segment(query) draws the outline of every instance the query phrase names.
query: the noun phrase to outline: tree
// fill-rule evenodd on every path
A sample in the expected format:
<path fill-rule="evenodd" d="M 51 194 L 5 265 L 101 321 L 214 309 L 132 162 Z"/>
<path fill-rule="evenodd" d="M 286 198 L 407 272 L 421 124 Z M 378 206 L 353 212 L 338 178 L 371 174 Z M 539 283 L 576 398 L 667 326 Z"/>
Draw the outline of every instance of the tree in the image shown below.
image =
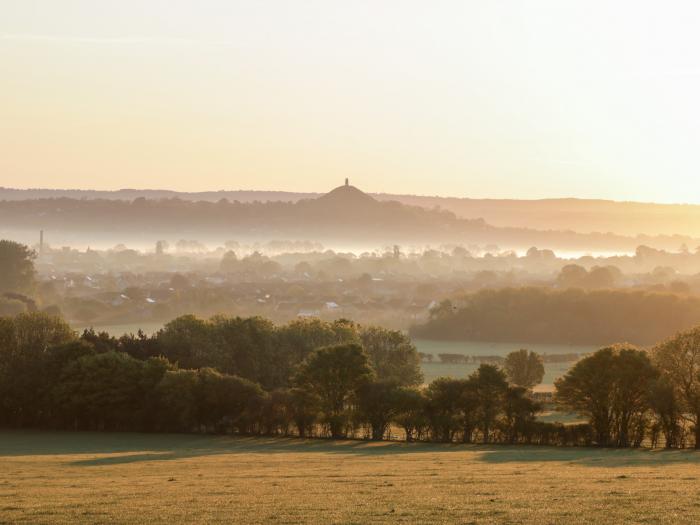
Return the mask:
<path fill-rule="evenodd" d="M 222 272 L 226 272 L 228 273 L 237 271 L 239 268 L 239 261 L 237 256 L 234 251 L 226 251 L 223 256 L 220 264 L 220 268 Z"/>
<path fill-rule="evenodd" d="M 264 394 L 260 386 L 246 379 L 231 375 L 223 374 L 211 368 L 204 368 L 198 371 L 199 381 L 197 387 L 197 398 L 199 417 L 201 423 L 220 432 L 230 429 L 235 429 L 242 433 L 256 432 L 264 402 Z"/>
<path fill-rule="evenodd" d="M 542 358 L 539 354 L 523 349 L 510 353 L 506 358 L 504 364 L 504 369 L 510 383 L 514 385 L 529 389 L 542 382 L 544 375 L 544 366 Z"/>
<path fill-rule="evenodd" d="M 462 387 L 458 401 L 459 416 L 462 432 L 462 442 L 467 443 L 472 443 L 478 422 L 479 397 L 477 375 L 473 373 L 468 379 L 462 381 Z"/>
<path fill-rule="evenodd" d="M 53 391 L 56 406 L 60 408 L 64 420 L 74 420 L 77 428 L 100 430 L 134 430 L 140 428 L 144 399 L 161 379 L 151 377 L 150 385 L 144 381 L 145 362 L 137 360 L 123 353 L 108 352 L 100 354 L 84 356 L 68 365 L 63 371 L 60 379 Z M 165 374 L 165 369 L 161 368 L 161 374 Z"/>
<path fill-rule="evenodd" d="M 366 382 L 358 390 L 357 403 L 358 407 L 357 414 L 357 418 L 360 422 L 369 424 L 371 431 L 372 440 L 378 441 L 383 439 L 391 421 L 398 412 L 399 408 L 398 402 L 399 398 L 399 387 L 395 382 L 379 380 Z"/>
<path fill-rule="evenodd" d="M 563 267 L 557 277 L 557 285 L 562 288 L 578 287 L 582 285 L 588 274 L 587 270 L 582 266 L 575 264 L 568 264 Z"/>
<path fill-rule="evenodd" d="M 650 390 L 649 399 L 650 406 L 656 417 L 658 427 L 664 435 L 665 448 L 673 448 L 679 445 L 680 440 L 682 411 L 680 399 L 678 397 L 677 390 L 667 377 L 669 376 L 662 376 L 653 383 Z"/>
<path fill-rule="evenodd" d="M 659 376 L 658 370 L 654 367 L 647 353 L 630 346 L 621 346 L 616 349 L 614 368 L 615 387 L 613 393 L 614 418 L 616 437 L 616 445 L 620 447 L 627 447 L 631 445 L 632 423 L 642 421 L 649 407 L 649 394 L 652 386 Z"/>
<path fill-rule="evenodd" d="M 281 434 L 285 436 L 289 435 L 290 429 L 293 423 L 292 398 L 291 390 L 285 389 L 277 389 L 269 393 L 265 400 L 262 413 L 262 432 L 269 435 Z"/>
<path fill-rule="evenodd" d="M 507 443 L 515 443 L 523 436 L 527 436 L 536 419 L 535 414 L 540 409 L 540 405 L 528 397 L 526 388 L 519 386 L 509 387 L 504 397 L 503 410 L 503 421 Z"/>
<path fill-rule="evenodd" d="M 204 356 L 205 360 L 201 365 L 214 367 L 224 373 L 238 376 L 256 382 L 269 389 L 286 386 L 292 368 L 282 347 L 276 344 L 274 325 L 268 320 L 261 317 L 251 317 L 245 318 L 237 317 L 215 316 L 209 320 L 212 340 L 211 356 Z"/>
<path fill-rule="evenodd" d="M 168 322 L 157 334 L 158 346 L 165 357 L 182 368 L 198 368 L 214 365 L 211 361 L 213 352 L 212 331 L 210 323 L 191 315 L 185 315 Z"/>
<path fill-rule="evenodd" d="M 487 364 L 482 364 L 470 377 L 475 389 L 475 401 L 477 417 L 477 426 L 481 432 L 484 444 L 489 442 L 491 431 L 494 427 L 497 419 L 503 408 L 504 398 L 508 388 L 505 373 L 496 366 Z"/>
<path fill-rule="evenodd" d="M 82 339 L 50 346 L 42 357 L 41 362 L 42 373 L 40 378 L 41 386 L 39 391 L 33 392 L 33 397 L 39 402 L 42 424 L 56 425 L 74 429 L 75 420 L 67 420 L 62 418 L 63 410 L 60 401 L 54 397 L 54 389 L 61 382 L 63 371 L 74 362 L 86 356 L 92 356 L 98 353 L 92 344 Z"/>
<path fill-rule="evenodd" d="M 585 280 L 586 287 L 593 289 L 600 288 L 610 288 L 614 286 L 616 282 L 622 277 L 622 272 L 615 266 L 607 265 L 609 266 L 594 266 L 590 271 Z"/>
<path fill-rule="evenodd" d="M 334 325 L 316 318 L 309 319 L 297 319 L 277 328 L 277 343 L 284 348 L 289 360 L 295 364 L 299 363 L 315 350 L 321 347 L 350 342 L 358 342 L 353 330 L 347 332 L 334 329 Z"/>
<path fill-rule="evenodd" d="M 315 393 L 303 388 L 290 388 L 289 406 L 290 412 L 300 438 L 304 438 L 311 434 L 314 426 L 319 417 L 320 410 L 320 399 Z"/>
<path fill-rule="evenodd" d="M 155 251 L 156 255 L 160 256 L 164 254 L 168 249 L 169 248 L 169 244 L 167 241 L 163 240 L 159 240 L 156 242 Z"/>
<path fill-rule="evenodd" d="M 296 386 L 303 388 L 313 393 L 318 397 L 320 407 L 325 423 L 329 425 L 331 436 L 335 438 L 345 437 L 345 428 L 349 418 L 349 412 L 357 398 L 357 394 L 361 386 L 372 378 L 373 374 L 366 354 L 361 346 L 355 343 L 350 343 L 316 349 L 301 365 L 295 379 Z"/>
<path fill-rule="evenodd" d="M 159 428 L 163 430 L 181 432 L 189 432 L 196 428 L 200 425 L 197 401 L 197 389 L 199 382 L 199 377 L 196 370 L 168 370 L 165 374 L 156 388 L 155 393 L 159 409 L 157 416 Z"/>
<path fill-rule="evenodd" d="M 76 338 L 75 334 L 62 319 L 38 312 L 21 313 L 13 318 L 0 319 L 0 404 L 4 407 L 5 417 L 14 421 L 15 425 L 20 427 L 26 424 L 36 424 L 41 416 L 42 397 L 47 385 L 44 378 L 47 368 L 47 352 L 54 346 L 72 342 Z"/>
<path fill-rule="evenodd" d="M 404 386 L 415 386 L 422 383 L 423 377 L 420 366 L 420 358 L 416 348 L 408 337 L 401 332 L 377 327 L 363 328 L 360 334 L 361 342 L 369 357 L 371 364 L 379 379 L 392 382 Z"/>
<path fill-rule="evenodd" d="M 681 404 L 683 418 L 687 420 L 693 425 L 696 449 L 700 449 L 700 327 L 688 331 L 682 332 L 656 346 L 653 350 L 654 361 L 661 373 L 673 387 L 675 395 Z"/>
<path fill-rule="evenodd" d="M 35 283 L 35 270 L 33 261 L 36 257 L 36 253 L 24 245 L 13 241 L 5 240 L 0 240 L 0 292 L 32 293 Z"/>
<path fill-rule="evenodd" d="M 461 429 L 461 414 L 462 396 L 465 386 L 465 380 L 441 377 L 431 382 L 426 389 L 426 405 L 425 409 L 433 439 L 442 442 L 451 442 L 454 438 L 455 433 Z"/>
<path fill-rule="evenodd" d="M 596 435 L 596 441 L 599 446 L 606 446 L 610 444 L 611 429 L 613 422 L 612 394 L 614 386 L 613 364 L 614 360 L 614 348 L 605 348 L 581 360 L 561 378 L 555 381 L 556 399 L 560 406 L 581 413 L 589 418 Z"/>
<path fill-rule="evenodd" d="M 630 446 L 630 421 L 644 412 L 648 407 L 648 399 L 649 391 L 658 374 L 646 353 L 628 345 L 617 345 L 604 348 L 581 360 L 563 377 L 555 381 L 556 399 L 561 406 L 587 416 L 594 430 L 596 443 L 600 446 Z"/>
<path fill-rule="evenodd" d="M 423 429 L 427 426 L 426 409 L 426 398 L 422 391 L 415 388 L 405 387 L 400 387 L 397 392 L 395 399 L 396 411 L 393 418 L 393 422 L 402 427 L 404 431 L 406 441 L 411 442 L 421 435 Z"/>

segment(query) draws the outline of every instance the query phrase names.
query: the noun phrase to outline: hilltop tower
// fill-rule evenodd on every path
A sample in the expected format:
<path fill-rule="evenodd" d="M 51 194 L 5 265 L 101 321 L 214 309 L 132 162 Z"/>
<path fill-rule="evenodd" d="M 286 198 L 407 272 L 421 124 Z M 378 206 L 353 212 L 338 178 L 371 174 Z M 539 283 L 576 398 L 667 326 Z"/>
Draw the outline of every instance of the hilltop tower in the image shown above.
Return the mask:
<path fill-rule="evenodd" d="M 345 178 L 345 185 L 346 187 L 349 186 L 349 178 Z"/>

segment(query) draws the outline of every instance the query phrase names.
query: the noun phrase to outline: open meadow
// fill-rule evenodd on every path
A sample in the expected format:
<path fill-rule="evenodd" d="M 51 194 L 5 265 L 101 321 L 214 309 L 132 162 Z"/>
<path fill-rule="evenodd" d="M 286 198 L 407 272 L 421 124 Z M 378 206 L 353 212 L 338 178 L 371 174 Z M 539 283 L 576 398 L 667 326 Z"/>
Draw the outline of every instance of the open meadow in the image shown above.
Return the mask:
<path fill-rule="evenodd" d="M 441 445 L 187 435 L 17 432 L 0 432 L 0 523 L 387 523 L 675 523 L 697 523 L 700 518 L 700 454 L 686 450 L 665 451 L 535 447 Z"/>

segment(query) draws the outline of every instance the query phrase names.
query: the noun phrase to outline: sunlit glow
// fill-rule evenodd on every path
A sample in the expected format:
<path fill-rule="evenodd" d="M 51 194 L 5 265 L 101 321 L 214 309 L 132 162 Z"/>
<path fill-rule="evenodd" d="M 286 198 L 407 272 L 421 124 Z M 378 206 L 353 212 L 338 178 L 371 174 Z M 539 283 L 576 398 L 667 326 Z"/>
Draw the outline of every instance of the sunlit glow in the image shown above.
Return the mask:
<path fill-rule="evenodd" d="M 649 2 L 475 1 L 254 1 L 48 1 L 4 0 L 0 12 L 0 185 L 17 187 L 166 188 L 185 190 L 256 188 L 323 192 L 348 177 L 366 191 L 489 197 L 532 198 L 566 196 L 673 202 L 700 202 L 700 55 L 700 6 L 692 2 L 653 3 Z"/>

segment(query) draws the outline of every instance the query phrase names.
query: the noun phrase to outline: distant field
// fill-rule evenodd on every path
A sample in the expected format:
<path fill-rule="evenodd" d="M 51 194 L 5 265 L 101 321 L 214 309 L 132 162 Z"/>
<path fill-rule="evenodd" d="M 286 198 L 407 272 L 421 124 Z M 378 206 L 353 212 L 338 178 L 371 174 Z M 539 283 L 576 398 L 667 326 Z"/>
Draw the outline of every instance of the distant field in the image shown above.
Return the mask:
<path fill-rule="evenodd" d="M 97 331 L 104 331 L 110 334 L 110 335 L 118 337 L 124 334 L 132 333 L 134 334 L 141 330 L 147 335 L 153 335 L 165 325 L 161 322 L 143 322 L 145 323 L 122 324 L 99 326 L 92 327 Z M 77 330 L 81 332 L 86 328 L 90 328 L 90 326 L 81 326 L 73 325 L 73 329 Z"/>
<path fill-rule="evenodd" d="M 0 432 L 0 522 L 41 524 L 68 523 L 477 523 L 521 523 L 544 524 L 567 523 L 697 523 L 700 519 L 699 483 L 700 477 L 700 455 L 691 451 L 654 451 L 571 449 L 542 447 L 475 446 L 350 442 L 174 435 Z"/>
<path fill-rule="evenodd" d="M 471 356 L 485 355 L 504 356 L 513 351 L 523 348 L 543 354 L 587 353 L 595 351 L 598 347 L 592 346 L 521 343 L 463 342 L 454 342 L 419 340 L 413 340 L 419 352 L 434 354 L 435 363 L 422 363 L 426 384 L 440 376 L 465 377 L 478 368 L 477 364 L 444 364 L 439 362 L 438 354 L 443 353 L 459 354 Z M 546 391 L 553 390 L 554 380 L 566 373 L 573 363 L 546 363 L 543 383 L 534 389 L 538 391 Z"/>

